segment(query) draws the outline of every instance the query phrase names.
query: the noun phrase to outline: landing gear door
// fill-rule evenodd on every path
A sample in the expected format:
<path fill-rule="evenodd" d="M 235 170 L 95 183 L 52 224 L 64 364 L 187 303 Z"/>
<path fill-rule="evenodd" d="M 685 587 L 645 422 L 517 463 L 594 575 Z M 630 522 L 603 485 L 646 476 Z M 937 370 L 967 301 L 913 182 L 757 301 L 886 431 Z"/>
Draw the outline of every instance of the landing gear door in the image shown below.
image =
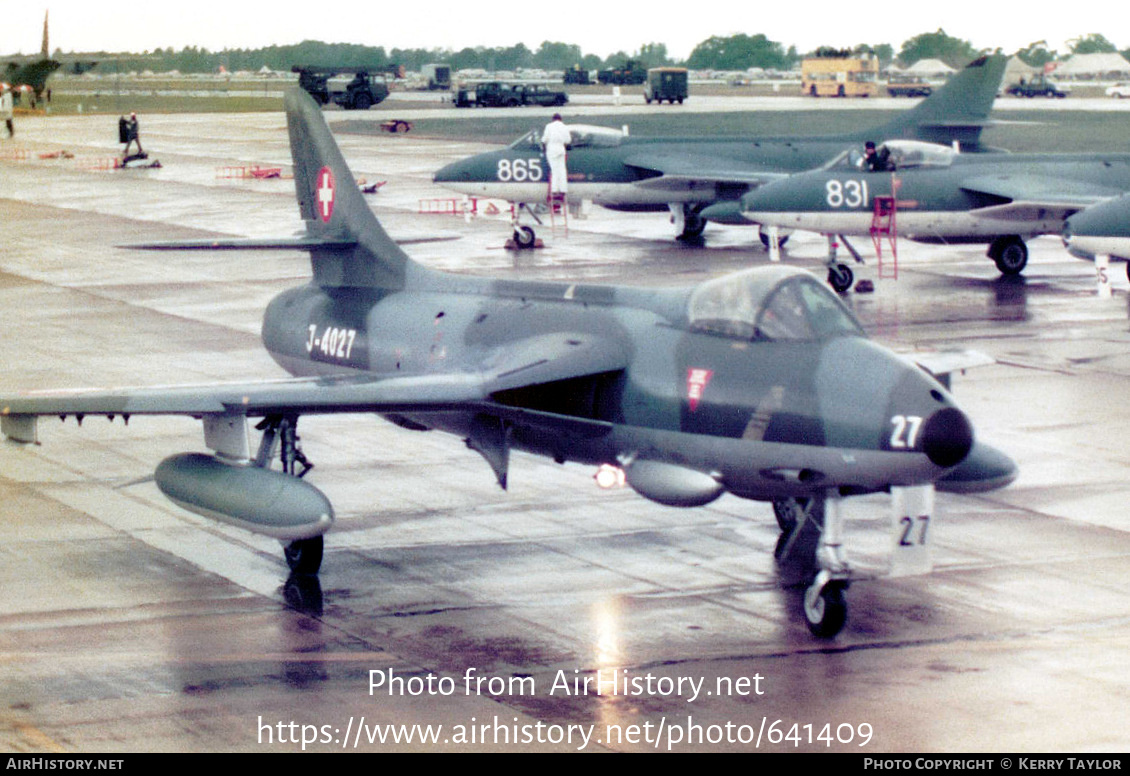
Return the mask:
<path fill-rule="evenodd" d="M 932 484 L 922 486 L 892 487 L 891 564 L 889 576 L 896 577 L 926 574 L 932 570 L 931 544 L 934 530 L 934 504 L 935 492 Z"/>

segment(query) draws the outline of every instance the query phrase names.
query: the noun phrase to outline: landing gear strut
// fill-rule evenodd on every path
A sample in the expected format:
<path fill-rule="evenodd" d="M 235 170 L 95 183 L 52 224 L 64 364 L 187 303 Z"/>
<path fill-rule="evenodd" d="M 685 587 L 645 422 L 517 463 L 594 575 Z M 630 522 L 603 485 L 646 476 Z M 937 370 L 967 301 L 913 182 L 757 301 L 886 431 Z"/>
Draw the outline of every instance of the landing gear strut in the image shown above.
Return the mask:
<path fill-rule="evenodd" d="M 838 634 L 846 622 L 847 608 L 844 593 L 849 584 L 850 571 L 841 547 L 842 519 L 838 493 L 828 496 L 783 499 L 773 502 L 774 512 L 781 530 L 775 553 L 782 585 L 790 586 L 805 585 L 803 607 L 806 623 L 814 636 L 828 640 Z"/>
<path fill-rule="evenodd" d="M 296 431 L 298 416 L 283 416 L 269 416 L 256 426 L 263 434 L 254 464 L 262 468 L 269 468 L 277 450 L 283 473 L 299 478 L 304 477 L 314 466 L 302 452 Z M 323 559 L 324 547 L 324 538 L 320 535 L 312 538 L 295 540 L 285 546 L 284 555 L 292 574 L 311 575 L 318 573 Z"/>

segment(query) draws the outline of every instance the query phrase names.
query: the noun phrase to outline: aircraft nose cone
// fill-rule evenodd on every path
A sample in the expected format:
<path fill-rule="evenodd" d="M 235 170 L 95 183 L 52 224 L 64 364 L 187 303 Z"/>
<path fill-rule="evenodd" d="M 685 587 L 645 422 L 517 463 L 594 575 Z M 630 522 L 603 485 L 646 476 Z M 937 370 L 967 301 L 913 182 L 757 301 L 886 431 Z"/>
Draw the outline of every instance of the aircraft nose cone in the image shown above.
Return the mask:
<path fill-rule="evenodd" d="M 466 179 L 466 166 L 461 161 L 451 163 L 439 169 L 433 176 L 433 182 L 437 183 L 462 181 Z"/>
<path fill-rule="evenodd" d="M 932 414 L 927 420 L 922 432 L 922 448 L 931 462 L 940 467 L 947 468 L 955 466 L 964 460 L 973 447 L 973 428 L 966 415 L 955 407 L 946 407 Z"/>
<path fill-rule="evenodd" d="M 974 493 L 985 492 L 1005 487 L 1016 479 L 1019 472 L 1017 464 L 1005 453 L 981 442 L 977 442 L 968 456 L 958 465 L 935 483 L 936 487 L 939 491 L 962 493 Z"/>

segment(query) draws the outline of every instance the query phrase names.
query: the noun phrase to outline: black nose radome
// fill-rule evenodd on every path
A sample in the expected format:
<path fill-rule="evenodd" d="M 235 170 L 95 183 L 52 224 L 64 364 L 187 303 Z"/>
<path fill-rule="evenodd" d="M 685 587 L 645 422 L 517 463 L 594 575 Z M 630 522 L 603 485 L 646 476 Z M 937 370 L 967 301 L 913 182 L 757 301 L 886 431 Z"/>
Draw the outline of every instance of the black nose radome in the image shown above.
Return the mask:
<path fill-rule="evenodd" d="M 968 455 L 973 443 L 973 428 L 964 413 L 954 407 L 947 407 L 936 412 L 927 419 L 923 432 L 922 447 L 927 456 L 935 465 L 945 468 L 956 466 Z"/>

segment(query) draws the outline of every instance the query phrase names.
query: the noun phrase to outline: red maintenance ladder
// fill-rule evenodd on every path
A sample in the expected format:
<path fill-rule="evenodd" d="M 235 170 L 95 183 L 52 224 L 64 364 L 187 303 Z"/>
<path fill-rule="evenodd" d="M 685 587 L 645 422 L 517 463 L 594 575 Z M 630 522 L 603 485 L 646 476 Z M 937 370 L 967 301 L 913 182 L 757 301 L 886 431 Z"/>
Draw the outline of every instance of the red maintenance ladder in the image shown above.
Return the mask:
<path fill-rule="evenodd" d="M 898 279 L 897 232 L 897 197 L 898 181 L 892 175 L 892 195 L 878 195 L 873 198 L 873 216 L 870 231 L 877 258 L 878 278 Z M 888 243 L 890 250 L 890 259 L 884 263 L 882 246 L 884 241 Z"/>
<path fill-rule="evenodd" d="M 547 198 L 546 200 L 551 222 L 551 230 L 556 233 L 557 220 L 556 219 L 558 213 L 561 214 L 566 237 L 568 237 L 568 213 L 567 194 L 560 192 L 554 192 L 552 186 L 552 177 L 550 174 L 547 178 Z"/>

